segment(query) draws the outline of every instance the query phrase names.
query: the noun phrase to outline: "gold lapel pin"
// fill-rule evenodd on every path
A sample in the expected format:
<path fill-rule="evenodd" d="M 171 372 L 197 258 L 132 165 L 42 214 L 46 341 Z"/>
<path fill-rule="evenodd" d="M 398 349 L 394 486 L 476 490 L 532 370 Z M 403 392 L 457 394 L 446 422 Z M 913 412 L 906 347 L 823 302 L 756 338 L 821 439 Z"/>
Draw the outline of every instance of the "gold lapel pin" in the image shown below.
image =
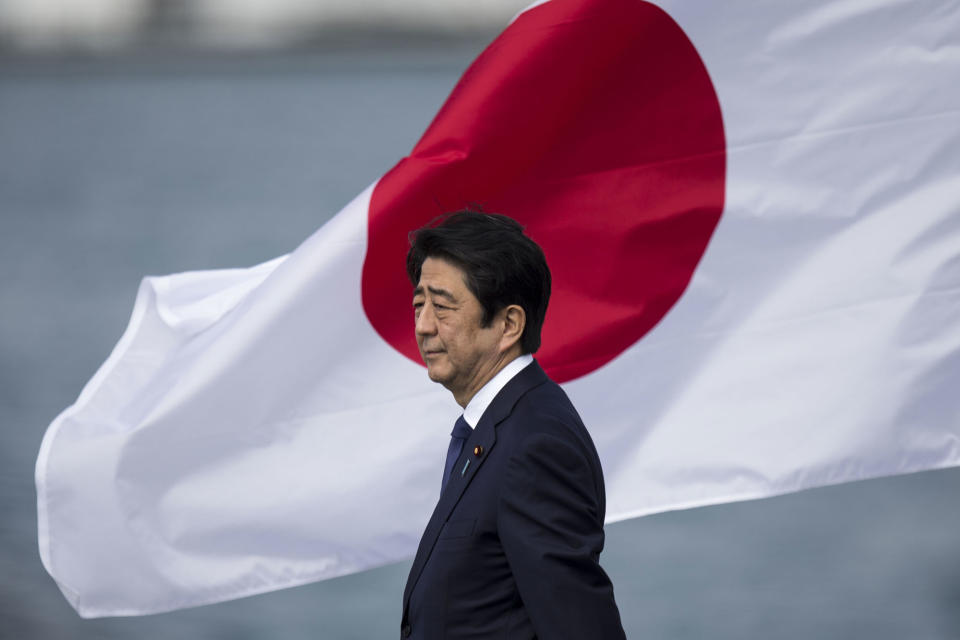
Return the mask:
<path fill-rule="evenodd" d="M 481 456 L 483 452 L 483 447 L 480 445 L 476 445 L 473 452 L 476 457 L 477 457 Z"/>

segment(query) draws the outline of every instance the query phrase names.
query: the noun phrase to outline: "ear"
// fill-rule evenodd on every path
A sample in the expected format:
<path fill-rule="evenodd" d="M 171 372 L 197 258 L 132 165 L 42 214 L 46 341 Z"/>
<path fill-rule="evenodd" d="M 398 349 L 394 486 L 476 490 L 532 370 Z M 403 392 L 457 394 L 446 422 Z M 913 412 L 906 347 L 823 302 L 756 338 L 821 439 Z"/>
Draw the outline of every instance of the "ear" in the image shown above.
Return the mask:
<path fill-rule="evenodd" d="M 503 334 L 501 338 L 499 347 L 501 353 L 508 351 L 517 346 L 518 348 L 524 331 L 526 320 L 525 312 L 522 307 L 518 305 L 509 305 L 500 311 L 503 315 Z"/>

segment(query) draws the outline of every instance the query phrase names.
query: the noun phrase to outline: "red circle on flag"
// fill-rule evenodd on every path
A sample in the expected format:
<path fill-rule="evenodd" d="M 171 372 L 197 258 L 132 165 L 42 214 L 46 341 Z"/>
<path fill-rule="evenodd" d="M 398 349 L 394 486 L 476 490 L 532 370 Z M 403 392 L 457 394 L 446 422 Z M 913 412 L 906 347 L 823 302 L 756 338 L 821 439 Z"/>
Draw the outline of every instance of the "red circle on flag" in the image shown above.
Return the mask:
<path fill-rule="evenodd" d="M 696 50 L 677 23 L 655 5 L 634 0 L 553 0 L 522 13 L 470 66 L 414 150 L 379 181 L 373 191 L 369 208 L 367 251 L 362 272 L 362 303 L 371 325 L 393 348 L 421 363 L 413 333 L 412 290 L 404 269 L 409 233 L 441 214 L 479 203 L 486 211 L 507 214 L 524 224 L 529 235 L 542 246 L 553 275 L 553 291 L 537 358 L 554 380 L 564 383 L 598 369 L 632 345 L 660 321 L 686 288 L 720 218 L 724 203 L 725 143 L 720 106 L 709 75 Z"/>

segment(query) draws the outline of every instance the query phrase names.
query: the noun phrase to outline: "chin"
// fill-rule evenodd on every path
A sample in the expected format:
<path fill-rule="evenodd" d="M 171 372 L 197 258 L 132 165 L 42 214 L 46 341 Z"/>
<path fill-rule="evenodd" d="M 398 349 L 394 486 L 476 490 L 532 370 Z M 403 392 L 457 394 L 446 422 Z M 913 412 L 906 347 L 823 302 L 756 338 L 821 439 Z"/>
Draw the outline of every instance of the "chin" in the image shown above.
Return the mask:
<path fill-rule="evenodd" d="M 430 380 L 437 383 L 444 384 L 449 377 L 449 372 L 446 372 L 446 374 L 437 367 L 432 367 L 429 365 L 427 365 L 427 370 L 428 376 Z"/>

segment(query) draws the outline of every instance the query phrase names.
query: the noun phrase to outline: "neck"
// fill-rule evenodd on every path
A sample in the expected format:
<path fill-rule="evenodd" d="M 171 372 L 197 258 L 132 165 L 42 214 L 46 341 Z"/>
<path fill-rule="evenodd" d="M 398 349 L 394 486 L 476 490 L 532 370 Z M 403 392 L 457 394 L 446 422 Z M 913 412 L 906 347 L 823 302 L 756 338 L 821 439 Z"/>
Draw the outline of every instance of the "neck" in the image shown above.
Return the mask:
<path fill-rule="evenodd" d="M 454 396 L 455 401 L 463 408 L 467 406 L 476 393 L 502 370 L 507 365 L 522 354 L 517 344 L 516 348 L 512 348 L 498 355 L 497 359 L 491 362 L 480 370 L 470 384 L 465 386 L 461 389 L 450 389 Z"/>

